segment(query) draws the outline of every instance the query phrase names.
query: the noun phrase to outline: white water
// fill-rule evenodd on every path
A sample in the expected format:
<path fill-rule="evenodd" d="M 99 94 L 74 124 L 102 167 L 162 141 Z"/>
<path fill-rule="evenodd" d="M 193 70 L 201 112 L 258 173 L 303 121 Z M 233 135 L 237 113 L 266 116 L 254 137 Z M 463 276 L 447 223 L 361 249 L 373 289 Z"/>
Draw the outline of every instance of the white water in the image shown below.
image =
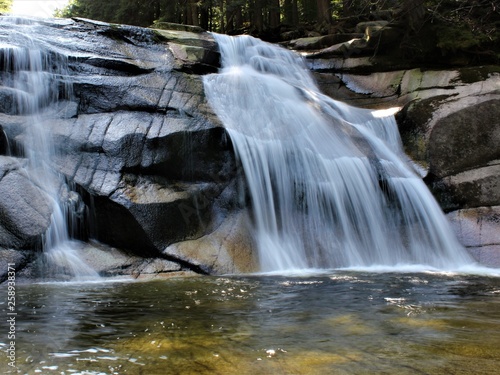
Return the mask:
<path fill-rule="evenodd" d="M 229 132 L 237 155 L 243 167 L 252 204 L 254 233 L 260 259 L 261 270 L 265 272 L 312 268 L 322 268 L 421 265 L 431 268 L 457 270 L 473 263 L 471 258 L 457 241 L 442 211 L 422 181 L 410 167 L 403 152 L 394 116 L 380 117 L 368 110 L 351 107 L 322 95 L 300 57 L 292 52 L 247 36 L 235 37 L 215 35 L 222 54 L 222 70 L 217 74 L 206 76 L 204 82 L 209 102 Z"/>
<path fill-rule="evenodd" d="M 60 200 L 61 193 L 68 190 L 61 176 L 55 173 L 51 165 L 51 161 L 56 151 L 47 127 L 48 122 L 57 102 L 70 97 L 72 93 L 72 86 L 68 79 L 69 75 L 66 58 L 48 49 L 39 41 L 27 34 L 31 27 L 36 27 L 36 21 L 31 26 L 25 19 L 19 32 L 12 29 L 17 22 L 16 18 L 4 18 L 2 22 L 9 22 L 10 37 L 7 45 L 2 43 L 3 55 L 3 63 L 7 72 L 2 85 L 14 90 L 13 113 L 25 117 L 27 128 L 21 145 L 28 162 L 26 171 L 32 181 L 44 192 L 52 207 L 51 223 L 44 237 L 42 245 L 46 265 L 44 271 L 58 275 L 63 274 L 79 280 L 99 277 L 97 273 L 80 258 L 68 234 L 68 215 L 72 214 L 70 205 L 64 206 Z M 37 35 L 34 29 L 32 35 Z"/>

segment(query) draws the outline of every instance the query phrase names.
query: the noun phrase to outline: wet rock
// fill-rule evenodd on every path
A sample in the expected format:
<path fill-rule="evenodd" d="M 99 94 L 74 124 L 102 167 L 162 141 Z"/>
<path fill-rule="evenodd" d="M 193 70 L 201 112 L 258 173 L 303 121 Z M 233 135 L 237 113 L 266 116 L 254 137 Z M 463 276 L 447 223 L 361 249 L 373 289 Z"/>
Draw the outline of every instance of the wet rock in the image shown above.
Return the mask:
<path fill-rule="evenodd" d="M 163 274 L 181 271 L 182 267 L 177 263 L 165 259 L 153 258 L 146 258 L 117 249 L 98 242 L 93 241 L 89 243 L 80 243 L 79 252 L 83 260 L 103 277 L 128 276 L 134 278 L 141 276 Z"/>
<path fill-rule="evenodd" d="M 9 249 L 5 249 L 0 247 L 0 283 L 8 280 L 9 272 L 16 272 L 16 277 L 18 276 L 18 272 L 24 268 L 32 259 L 33 257 L 30 252 L 22 251 L 18 251 Z"/>
<path fill-rule="evenodd" d="M 0 87 L 0 110 L 2 113 L 11 114 L 15 114 L 16 109 L 15 104 L 14 96 L 15 94 L 15 90 L 10 88 L 2 87 Z"/>
<path fill-rule="evenodd" d="M 431 180 L 430 186 L 434 194 L 439 201 L 443 209 L 448 211 L 463 208 L 500 205 L 500 164 L 498 161 L 483 167 L 477 167 L 470 170 L 453 175 Z"/>
<path fill-rule="evenodd" d="M 480 207 L 469 209 L 461 209 L 448 214 L 450 221 L 456 232 L 461 243 L 465 245 L 478 262 L 489 265 L 493 267 L 500 267 L 500 205 L 488 207 Z"/>
<path fill-rule="evenodd" d="M 249 232 L 244 229 L 249 229 L 249 220 L 245 211 L 240 210 L 228 215 L 220 226 L 214 231 L 197 239 L 176 243 L 171 245 L 165 249 L 165 253 L 169 255 L 174 255 L 180 259 L 189 260 L 196 259 L 200 267 L 208 273 L 215 274 L 229 274 L 255 272 L 258 270 L 257 260 L 252 250 L 253 239 Z"/>
<path fill-rule="evenodd" d="M 325 48 L 347 42 L 354 39 L 359 39 L 364 36 L 364 32 L 359 33 L 343 34 L 333 34 L 322 36 L 311 37 L 294 39 L 284 44 L 288 47 L 295 50 L 305 50 L 310 51 L 317 50 Z"/>
<path fill-rule="evenodd" d="M 493 160 L 500 159 L 500 91 L 497 99 L 492 99 L 473 105 L 468 105 L 436 121 L 430 134 L 428 154 L 430 168 L 430 172 L 436 176 L 447 176 L 486 165 Z M 434 117 L 440 113 L 434 112 Z"/>

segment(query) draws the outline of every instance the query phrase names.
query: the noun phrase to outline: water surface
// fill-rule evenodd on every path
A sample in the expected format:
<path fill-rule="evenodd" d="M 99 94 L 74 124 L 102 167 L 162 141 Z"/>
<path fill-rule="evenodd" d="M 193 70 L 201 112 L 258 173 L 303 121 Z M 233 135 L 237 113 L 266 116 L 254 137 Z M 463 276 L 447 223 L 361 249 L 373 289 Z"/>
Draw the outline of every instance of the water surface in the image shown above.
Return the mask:
<path fill-rule="evenodd" d="M 298 277 L 286 276 L 201 277 L 140 282 L 58 283 L 17 286 L 17 370 L 9 373 L 33 374 L 353 374 L 497 374 L 500 367 L 500 277 L 448 275 L 427 273 L 374 273 L 337 271 L 328 273 Z M 0 332 L 8 332 L 7 319 L 1 319 Z M 0 368 L 9 368 L 4 354 L 0 360 Z M 7 334 L 1 334 L 2 349 L 6 350 Z M 5 302 L 1 306 L 5 318 L 7 313 Z M 5 287 L 0 301 L 5 301 Z"/>

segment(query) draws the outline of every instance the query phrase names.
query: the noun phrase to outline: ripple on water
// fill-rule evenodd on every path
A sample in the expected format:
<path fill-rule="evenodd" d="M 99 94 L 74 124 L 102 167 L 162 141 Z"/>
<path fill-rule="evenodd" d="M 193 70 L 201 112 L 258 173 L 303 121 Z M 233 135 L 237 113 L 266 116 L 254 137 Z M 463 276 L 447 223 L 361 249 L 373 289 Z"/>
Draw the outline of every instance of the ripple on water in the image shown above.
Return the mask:
<path fill-rule="evenodd" d="M 34 285 L 19 286 L 16 297 L 19 302 L 16 349 L 19 369 L 22 373 L 113 374 L 241 374 L 366 374 L 370 373 L 403 374 L 425 373 L 432 375 L 447 373 L 474 374 L 496 374 L 500 364 L 500 279 L 480 276 L 441 275 L 424 273 L 408 274 L 380 274 L 346 271 L 337 271 L 327 274 L 292 277 L 279 275 L 211 278 L 126 283 Z M 0 357 L 0 366 L 7 365 L 5 357 Z M 7 342 L 0 342 L 0 347 L 5 350 Z M 5 322 L 0 322 L 0 329 L 5 330 Z"/>

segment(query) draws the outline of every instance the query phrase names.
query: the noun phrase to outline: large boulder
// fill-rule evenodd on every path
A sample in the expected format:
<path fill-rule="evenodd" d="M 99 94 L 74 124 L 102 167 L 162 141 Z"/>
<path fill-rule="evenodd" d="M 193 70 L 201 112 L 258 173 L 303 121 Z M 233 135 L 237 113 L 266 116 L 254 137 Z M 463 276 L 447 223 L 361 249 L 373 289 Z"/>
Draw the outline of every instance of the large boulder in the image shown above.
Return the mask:
<path fill-rule="evenodd" d="M 29 177 L 25 170 L 23 161 L 15 158 L 0 156 L 0 247 L 20 249 L 33 249 L 39 247 L 43 236 L 50 224 L 52 209 L 49 199 L 45 192 L 38 187 Z"/>
<path fill-rule="evenodd" d="M 428 170 L 426 180 L 437 196 L 443 208 L 448 211 L 463 208 L 499 205 L 500 179 L 498 169 L 500 154 L 500 75 L 496 69 L 488 69 L 491 73 L 481 76 L 478 71 L 477 81 L 467 81 L 464 77 L 471 77 L 458 70 L 453 80 L 446 79 L 441 81 L 436 77 L 435 82 L 440 85 L 422 91 L 421 96 L 413 99 L 405 106 L 398 117 L 402 138 L 408 154 Z M 450 76 L 448 71 L 441 78 Z M 477 68 L 483 72 L 486 68 Z M 465 73 L 470 73 L 470 68 Z"/>
<path fill-rule="evenodd" d="M 491 206 L 489 207 L 480 207 L 469 209 L 462 209 L 452 212 L 448 216 L 457 234 L 459 239 L 480 263 L 500 268 L 500 206 Z"/>
<path fill-rule="evenodd" d="M 446 79 L 450 72 L 435 76 L 435 87 L 423 90 L 422 97 L 417 97 L 408 103 L 398 117 L 402 136 L 407 152 L 428 170 L 425 180 L 452 222 L 459 238 L 477 260 L 484 264 L 499 267 L 500 251 L 498 238 L 492 240 L 492 234 L 500 232 L 500 223 L 497 210 L 500 203 L 500 78 L 499 69 L 494 67 L 478 67 L 456 72 L 455 78 L 451 80 Z"/>

